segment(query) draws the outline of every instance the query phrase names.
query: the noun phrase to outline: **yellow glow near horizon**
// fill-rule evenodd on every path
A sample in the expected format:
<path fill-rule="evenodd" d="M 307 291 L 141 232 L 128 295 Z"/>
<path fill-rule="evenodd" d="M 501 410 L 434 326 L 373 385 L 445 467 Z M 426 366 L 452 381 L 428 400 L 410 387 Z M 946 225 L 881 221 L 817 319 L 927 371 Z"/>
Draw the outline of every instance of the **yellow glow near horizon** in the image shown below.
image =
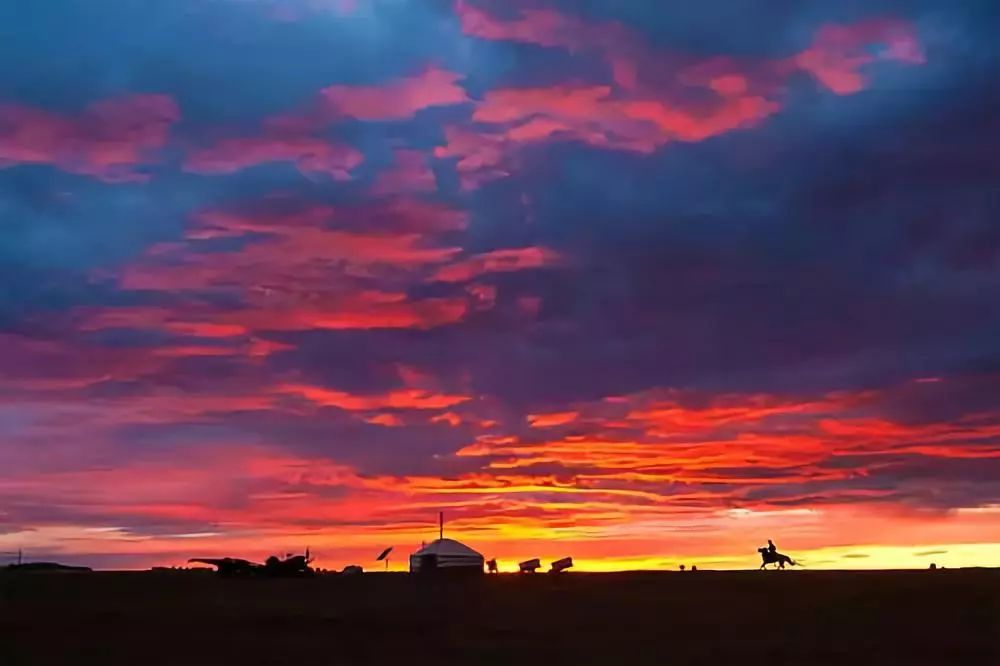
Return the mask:
<path fill-rule="evenodd" d="M 939 513 L 901 513 L 891 507 L 880 512 L 876 507 L 830 506 L 822 508 L 765 511 L 739 508 L 698 515 L 676 514 L 588 524 L 580 520 L 551 524 L 529 517 L 460 518 L 446 523 L 445 534 L 500 562 L 500 571 L 517 571 L 517 562 L 538 557 L 545 563 L 571 555 L 578 571 L 677 570 L 681 564 L 705 570 L 756 569 L 761 563 L 755 549 L 773 537 L 780 551 L 790 555 L 806 569 L 924 569 L 932 563 L 951 568 L 1000 565 L 1000 510 L 990 506 Z M 14 552 L 22 548 L 31 559 L 42 557 L 103 568 L 145 568 L 152 565 L 179 566 L 195 556 L 234 556 L 261 561 L 273 553 L 302 552 L 308 546 L 322 569 L 338 569 L 355 563 L 373 571 L 384 567 L 373 558 L 386 547 L 393 546 L 389 570 L 406 571 L 410 553 L 438 536 L 436 523 L 422 524 L 377 525 L 366 529 L 348 526 L 320 528 L 313 531 L 291 530 L 280 526 L 235 528 L 150 535 L 136 534 L 117 526 L 60 525 L 0 534 L 0 552 Z"/>

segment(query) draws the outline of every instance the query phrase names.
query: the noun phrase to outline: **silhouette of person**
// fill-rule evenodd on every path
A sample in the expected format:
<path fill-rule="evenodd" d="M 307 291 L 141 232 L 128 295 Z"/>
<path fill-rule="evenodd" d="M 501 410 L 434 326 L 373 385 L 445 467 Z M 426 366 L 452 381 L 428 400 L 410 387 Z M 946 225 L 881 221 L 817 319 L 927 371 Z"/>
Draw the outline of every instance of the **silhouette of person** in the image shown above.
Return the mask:
<path fill-rule="evenodd" d="M 768 544 L 767 548 L 768 552 L 772 555 L 776 554 L 777 550 L 775 545 L 771 539 L 768 539 Z"/>

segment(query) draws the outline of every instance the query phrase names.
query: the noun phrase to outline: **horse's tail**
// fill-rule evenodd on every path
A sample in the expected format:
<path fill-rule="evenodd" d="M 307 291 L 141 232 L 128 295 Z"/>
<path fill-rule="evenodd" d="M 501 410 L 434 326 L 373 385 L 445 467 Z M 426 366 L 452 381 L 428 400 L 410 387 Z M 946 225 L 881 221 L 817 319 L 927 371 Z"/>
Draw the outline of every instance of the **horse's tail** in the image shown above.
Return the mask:
<path fill-rule="evenodd" d="M 795 561 L 790 557 L 788 559 L 789 564 L 790 564 L 793 566 L 798 566 L 798 563 Z"/>

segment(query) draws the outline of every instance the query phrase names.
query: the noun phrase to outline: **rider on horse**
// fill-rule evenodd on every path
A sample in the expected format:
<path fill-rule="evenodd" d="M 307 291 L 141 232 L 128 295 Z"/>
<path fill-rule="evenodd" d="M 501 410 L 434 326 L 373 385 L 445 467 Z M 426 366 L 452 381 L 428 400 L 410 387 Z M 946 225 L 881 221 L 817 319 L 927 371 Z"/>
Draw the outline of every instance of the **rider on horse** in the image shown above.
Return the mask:
<path fill-rule="evenodd" d="M 794 566 L 798 563 L 788 556 L 778 552 L 775 545 L 771 539 L 768 539 L 768 543 L 767 547 L 758 548 L 758 552 L 761 554 L 762 560 L 761 569 L 765 568 L 768 564 L 777 564 L 779 568 L 784 569 L 786 563 Z"/>

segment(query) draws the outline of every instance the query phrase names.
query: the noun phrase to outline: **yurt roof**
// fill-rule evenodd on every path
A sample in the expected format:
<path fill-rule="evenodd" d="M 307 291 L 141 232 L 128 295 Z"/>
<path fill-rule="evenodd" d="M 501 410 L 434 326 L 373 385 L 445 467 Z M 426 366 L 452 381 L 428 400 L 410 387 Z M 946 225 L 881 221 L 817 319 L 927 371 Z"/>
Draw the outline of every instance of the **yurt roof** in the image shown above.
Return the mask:
<path fill-rule="evenodd" d="M 427 544 L 416 552 L 414 556 L 428 555 L 477 557 L 482 558 L 482 555 L 469 547 L 457 541 L 447 538 L 443 538 Z"/>

